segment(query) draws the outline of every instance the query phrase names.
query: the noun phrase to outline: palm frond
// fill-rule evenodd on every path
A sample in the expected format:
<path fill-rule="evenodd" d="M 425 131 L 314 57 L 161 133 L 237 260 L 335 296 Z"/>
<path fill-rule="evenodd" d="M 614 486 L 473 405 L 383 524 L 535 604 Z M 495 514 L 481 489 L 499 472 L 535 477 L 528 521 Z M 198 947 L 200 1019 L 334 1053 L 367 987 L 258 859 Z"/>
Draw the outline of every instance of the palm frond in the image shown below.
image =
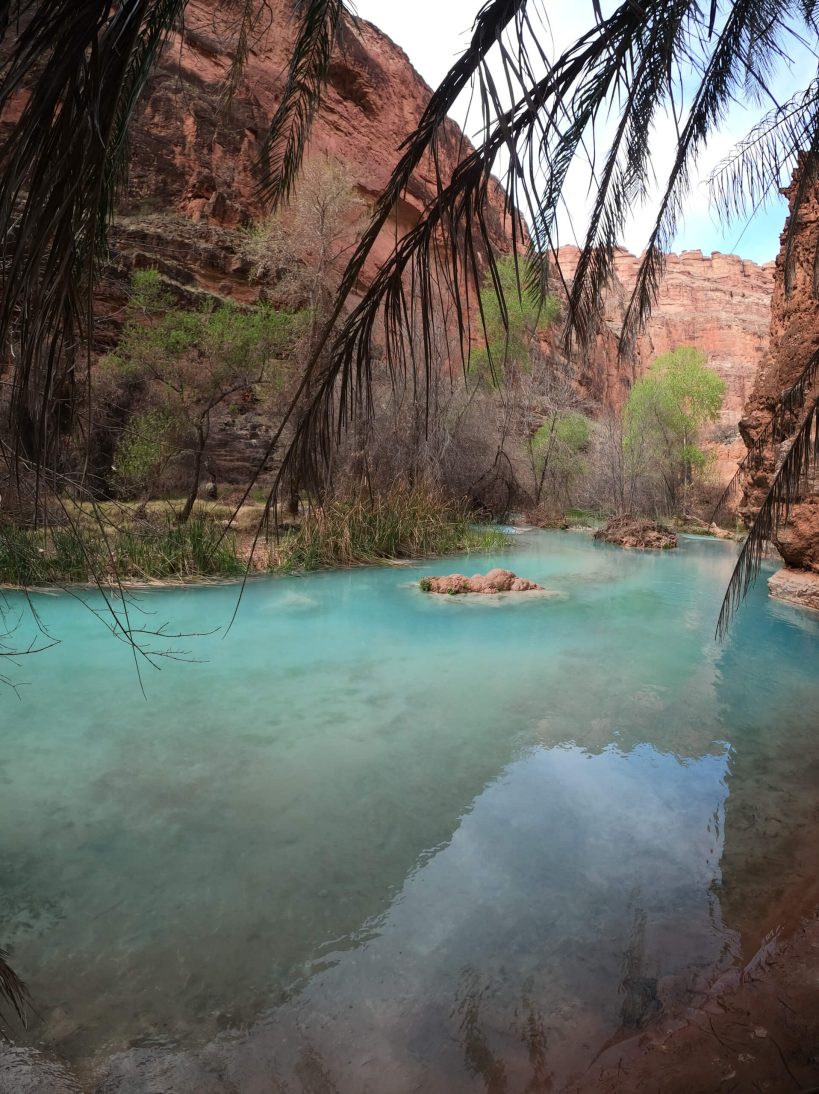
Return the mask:
<path fill-rule="evenodd" d="M 779 39 L 785 30 L 786 8 L 776 0 L 740 0 L 730 5 L 722 28 L 712 49 L 706 54 L 707 60 L 675 149 L 675 157 L 625 316 L 621 336 L 621 347 L 633 345 L 649 314 L 657 293 L 665 264 L 665 255 L 671 248 L 682 211 L 683 199 L 689 190 L 692 169 L 709 136 L 722 120 L 734 99 L 750 91 L 744 77 L 751 71 L 760 75 L 770 72 L 775 59 L 786 56 Z M 700 24 L 697 16 L 689 26 L 688 41 L 682 45 L 689 48 L 703 44 L 698 32 Z M 680 58 L 681 49 L 679 45 L 674 51 L 675 58 Z"/>
<path fill-rule="evenodd" d="M 262 149 L 261 160 L 261 196 L 274 207 L 289 197 L 300 168 L 313 120 L 320 105 L 336 41 L 341 29 L 345 8 L 343 0 L 294 0 L 298 29 L 283 95 L 268 130 Z"/>
<path fill-rule="evenodd" d="M 248 62 L 254 38 L 262 35 L 271 29 L 274 19 L 274 15 L 268 0 L 241 0 L 239 15 L 232 28 L 233 46 L 231 62 L 225 82 L 223 97 L 224 106 L 229 107 L 239 87 Z"/>
<path fill-rule="evenodd" d="M 15 355 L 10 415 L 16 456 L 32 460 L 38 479 L 43 466 L 55 465 L 59 439 L 69 429 L 74 406 L 75 366 L 82 336 L 90 339 L 92 288 L 95 262 L 113 202 L 112 191 L 121 173 L 126 125 L 161 44 L 184 4 L 184 0 L 126 0 L 117 6 L 106 0 L 20 0 L 20 29 L 0 70 L 0 114 L 21 94 L 28 98 L 0 153 L 0 239 L 3 248 L 0 275 L 0 343 Z"/>
<path fill-rule="evenodd" d="M 809 407 L 750 530 L 739 557 L 723 601 L 717 625 L 717 636 L 722 639 L 726 634 L 733 615 L 757 578 L 766 549 L 773 543 L 779 529 L 787 522 L 792 506 L 800 499 L 812 475 L 819 466 L 819 396 Z"/>
<path fill-rule="evenodd" d="M 27 1028 L 29 1011 L 31 1007 L 31 1002 L 27 988 L 23 982 L 11 967 L 8 961 L 9 954 L 0 947 L 0 1000 L 6 1003 L 14 1012 L 23 1026 Z"/>
<path fill-rule="evenodd" d="M 724 223 L 752 214 L 763 208 L 795 170 L 800 152 L 811 147 L 819 120 L 819 80 L 814 79 L 807 88 L 767 113 L 727 157 L 719 163 L 707 180 L 711 206 Z"/>
<path fill-rule="evenodd" d="M 510 162 L 504 178 L 515 249 L 525 238 L 516 211 L 521 208 L 532 226 L 529 288 L 545 286 L 544 266 L 549 252 L 556 250 L 555 216 L 571 164 L 614 102 L 620 102 L 619 121 L 595 193 L 594 212 L 570 295 L 569 329 L 588 342 L 599 318 L 601 291 L 610 272 L 615 247 L 632 204 L 646 196 L 651 176 L 650 138 L 664 94 L 675 105 L 672 69 L 681 55 L 703 56 L 702 77 L 680 136 L 680 146 L 624 326 L 624 345 L 647 316 L 662 268 L 662 247 L 673 232 L 690 168 L 710 130 L 722 118 L 745 73 L 745 60 L 753 40 L 759 65 L 767 66 L 780 49 L 773 28 L 762 19 L 775 7 L 771 0 L 743 0 L 733 5 L 708 49 L 701 9 L 693 0 L 665 0 L 652 6 L 622 3 L 608 19 L 602 19 L 551 65 L 540 48 L 530 50 L 532 4 L 488 2 L 481 17 L 488 21 L 442 86 L 462 83 L 464 74 L 475 75 L 484 115 L 484 142 L 462 159 L 449 179 L 438 177 L 438 191 L 415 228 L 399 243 L 330 346 L 329 359 L 316 399 L 286 461 L 303 463 L 307 481 L 315 473 L 316 452 L 324 459 L 336 432 L 357 412 L 367 412 L 375 334 L 382 328 L 388 368 L 400 378 L 410 368 L 426 387 L 431 366 L 428 331 L 434 323 L 434 304 L 446 295 L 457 313 L 463 357 L 467 359 L 474 332 L 470 330 L 470 299 L 483 275 L 501 295 L 486 217 L 492 174 L 501 152 Z M 431 146 L 444 117 L 430 110 L 407 145 L 339 292 L 339 301 L 346 300 L 387 214 L 408 182 L 407 161 L 412 169 Z M 475 41 L 499 47 L 509 88 L 523 89 L 511 107 L 503 107 L 503 97 L 487 62 L 488 49 L 475 52 Z M 412 345 L 413 330 L 423 331 L 420 345 Z M 516 46 L 511 47 L 502 34 L 509 27 Z"/>
<path fill-rule="evenodd" d="M 528 0 L 489 0 L 481 10 L 476 20 L 470 45 L 433 94 L 415 130 L 405 143 L 401 158 L 374 207 L 370 221 L 347 266 L 330 313 L 316 339 L 315 345 L 305 365 L 301 381 L 269 442 L 237 507 L 243 504 L 280 442 L 307 390 L 317 391 L 307 414 L 303 415 L 296 431 L 296 438 L 285 451 L 281 470 L 268 497 L 268 510 L 273 506 L 281 485 L 299 462 L 304 464 L 306 476 L 294 476 L 306 486 L 315 485 L 320 479 L 316 454 L 307 452 L 310 440 L 320 432 L 324 435 L 318 444 L 319 460 L 328 458 L 331 446 L 328 439 L 332 431 L 332 414 L 327 396 L 343 367 L 335 356 L 316 387 L 316 374 L 334 337 L 337 323 L 351 294 L 358 286 L 365 263 L 417 168 L 428 153 L 438 165 L 437 140 L 457 99 L 480 68 L 507 27 L 522 17 Z M 468 311 L 456 292 L 454 303 L 463 346 L 468 337 Z M 371 289 L 364 299 L 380 298 L 384 283 L 391 280 L 385 266 L 376 280 L 381 288 Z M 406 320 L 419 313 L 399 302 L 398 308 Z M 432 344 L 432 324 L 422 334 L 428 351 Z M 370 376 L 371 361 L 367 354 L 360 379 Z M 348 382 L 345 392 L 356 402 L 357 392 Z M 377 305 L 371 318 L 370 333 L 376 319 Z M 401 356 L 400 346 L 393 341 L 392 348 Z M 388 265 L 391 271 L 397 266 L 395 258 Z M 490 175 L 482 170 L 487 186 Z M 452 259 L 452 265 L 457 270 L 457 259 Z M 369 352 L 370 337 L 365 341 Z M 341 331 L 348 330 L 349 321 Z"/>

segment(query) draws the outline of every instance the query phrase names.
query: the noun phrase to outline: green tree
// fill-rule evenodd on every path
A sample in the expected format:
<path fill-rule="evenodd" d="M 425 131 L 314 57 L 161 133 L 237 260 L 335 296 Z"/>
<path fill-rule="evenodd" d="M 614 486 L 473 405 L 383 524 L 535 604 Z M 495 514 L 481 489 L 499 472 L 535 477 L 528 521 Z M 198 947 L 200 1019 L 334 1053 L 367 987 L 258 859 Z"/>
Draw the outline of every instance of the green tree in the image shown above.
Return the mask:
<path fill-rule="evenodd" d="M 561 313 L 559 301 L 552 295 L 542 296 L 531 288 L 532 267 L 524 257 L 505 256 L 496 261 L 495 278 L 487 274 L 479 297 L 485 336 L 484 343 L 472 352 L 469 365 L 477 374 L 496 387 L 515 380 L 521 373 L 529 373 L 540 356 L 540 339 Z"/>
<path fill-rule="evenodd" d="M 550 495 L 563 511 L 570 506 L 572 488 L 588 467 L 583 456 L 590 444 L 593 426 L 587 417 L 577 411 L 556 409 L 527 442 L 531 462 L 535 480 L 535 504 L 540 505 L 546 486 L 550 486 Z"/>
<path fill-rule="evenodd" d="M 118 445 L 118 456 L 125 464 L 117 469 L 126 481 L 148 485 L 167 455 L 167 449 L 192 452 L 190 484 L 179 521 L 187 521 L 197 496 L 212 415 L 215 408 L 248 389 L 258 392 L 282 387 L 288 367 L 285 358 L 303 327 L 304 315 L 279 311 L 264 304 L 246 311 L 230 303 L 187 311 L 174 308 L 157 271 L 147 270 L 133 273 L 126 323 L 117 350 L 104 361 L 105 370 L 143 385 L 149 405 L 126 432 Z"/>
<path fill-rule="evenodd" d="M 173 418 L 166 409 L 150 408 L 133 415 L 122 432 L 116 445 L 112 472 L 118 495 L 124 497 L 132 495 L 149 494 L 160 478 L 165 467 L 175 451 L 173 440 Z"/>
<path fill-rule="evenodd" d="M 641 462 L 643 474 L 656 477 L 662 484 L 668 512 L 685 514 L 689 488 L 696 474 L 704 469 L 708 462 L 708 455 L 701 446 L 702 428 L 718 419 L 725 392 L 725 382 L 707 367 L 705 354 L 691 347 L 680 347 L 657 358 L 646 375 L 633 385 L 625 411 L 625 441 L 627 451 Z"/>

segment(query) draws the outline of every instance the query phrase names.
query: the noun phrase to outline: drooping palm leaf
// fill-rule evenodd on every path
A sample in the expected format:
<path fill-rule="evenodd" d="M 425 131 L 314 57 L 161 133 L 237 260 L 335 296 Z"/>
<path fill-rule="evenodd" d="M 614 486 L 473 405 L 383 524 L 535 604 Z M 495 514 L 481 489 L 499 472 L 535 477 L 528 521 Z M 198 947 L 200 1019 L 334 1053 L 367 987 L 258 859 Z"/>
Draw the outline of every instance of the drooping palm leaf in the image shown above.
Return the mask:
<path fill-rule="evenodd" d="M 532 62 L 530 43 L 532 28 L 526 2 L 511 5 L 495 0 L 482 9 L 483 20 L 504 16 L 485 41 L 499 48 L 512 85 L 524 89 L 516 103 L 505 109 L 487 62 L 489 50 L 467 54 L 447 79 L 476 74 L 484 109 L 485 137 L 478 149 L 461 161 L 450 179 L 439 179 L 439 190 L 416 228 L 399 243 L 332 345 L 331 363 L 306 424 L 287 460 L 304 463 L 307 480 L 329 445 L 335 406 L 335 428 L 346 423 L 355 409 L 368 407 L 374 336 L 382 323 L 388 365 L 403 373 L 409 361 L 427 377 L 431 366 L 427 333 L 433 320 L 433 302 L 447 292 L 458 317 L 465 356 L 470 349 L 468 298 L 484 265 L 498 288 L 486 216 L 492 170 L 502 151 L 510 161 L 505 177 L 509 212 L 523 207 L 533 228 L 531 258 L 537 261 L 554 241 L 555 216 L 570 166 L 613 99 L 622 98 L 620 119 L 597 190 L 593 217 L 570 297 L 570 327 L 584 339 L 592 337 L 612 257 L 632 202 L 646 194 L 650 170 L 650 136 L 659 98 L 668 93 L 670 68 L 681 53 L 702 51 L 705 32 L 699 7 L 690 0 L 669 0 L 647 7 L 624 2 L 607 20 L 601 20 L 535 79 L 546 58 L 541 50 Z M 654 234 L 627 317 L 630 331 L 646 316 L 661 268 L 660 242 L 672 227 L 693 157 L 735 93 L 744 73 L 736 71 L 753 35 L 760 52 L 772 34 L 761 26 L 760 0 L 745 0 L 732 6 L 704 68 Z M 360 251 L 366 255 L 385 220 L 381 214 L 395 202 L 409 179 L 403 167 L 431 145 L 430 124 L 440 129 L 444 118 L 429 112 L 407 144 L 408 151 L 393 176 Z M 338 298 L 343 300 L 350 293 L 363 265 L 355 256 Z M 502 31 L 512 26 L 518 52 L 503 43 Z M 420 347 L 411 346 L 413 328 L 425 332 Z M 533 284 L 543 286 L 544 278 L 538 275 Z"/>
<path fill-rule="evenodd" d="M 291 59 L 285 88 L 263 144 L 261 160 L 262 176 L 261 194 L 274 208 L 289 197 L 300 169 L 313 120 L 320 105 L 337 37 L 341 30 L 345 6 L 342 0 L 294 0 L 294 8 L 298 23 L 298 31 Z"/>
<path fill-rule="evenodd" d="M 791 5 L 775 0 L 739 0 L 729 5 L 723 26 L 713 45 L 711 32 L 704 41 L 699 30 L 700 16 L 689 7 L 689 39 L 674 52 L 676 61 L 687 50 L 706 47 L 703 56 L 704 68 L 677 143 L 674 162 L 669 175 L 624 321 L 620 344 L 633 344 L 649 313 L 658 290 L 665 263 L 665 254 L 670 250 L 682 212 L 683 200 L 689 190 L 692 170 L 710 135 L 717 129 L 735 98 L 754 95 L 753 75 L 762 87 L 776 60 L 787 57 L 781 39 L 786 34 Z"/>
<path fill-rule="evenodd" d="M 760 210 L 770 198 L 777 194 L 784 181 L 789 180 L 798 163 L 799 153 L 811 147 L 819 119 L 819 80 L 814 79 L 805 90 L 801 90 L 786 102 L 769 111 L 728 156 L 724 158 L 708 178 L 711 205 L 726 224 Z"/>
<path fill-rule="evenodd" d="M 8 1005 L 17 1016 L 24 1028 L 27 1028 L 28 1018 L 31 1002 L 28 991 L 25 985 L 9 964 L 7 952 L 0 947 L 0 1002 Z"/>
<path fill-rule="evenodd" d="M 778 471 L 745 541 L 724 598 L 717 626 L 717 637 L 724 637 L 734 613 L 758 575 L 767 548 L 774 542 L 777 532 L 787 521 L 792 507 L 801 497 L 810 477 L 819 466 L 819 396 L 810 406 Z"/>
<path fill-rule="evenodd" d="M 433 94 L 413 134 L 406 140 L 402 156 L 374 208 L 369 224 L 348 264 L 328 318 L 317 336 L 314 349 L 307 360 L 300 384 L 262 456 L 237 508 L 247 499 L 254 484 L 276 449 L 302 401 L 305 391 L 314 386 L 315 376 L 349 296 L 357 286 L 366 262 L 417 168 L 427 153 L 437 162 L 436 142 L 457 99 L 480 68 L 507 27 L 524 16 L 527 0 L 490 0 L 479 12 L 470 45 Z M 320 481 L 319 463 L 327 459 L 331 448 L 332 419 L 327 394 L 340 370 L 338 362 L 334 361 L 316 389 L 317 393 L 296 431 L 296 439 L 285 452 L 280 473 L 268 498 L 268 509 L 272 507 L 280 487 L 297 463 L 304 464 L 304 474 L 298 472 L 292 477 L 310 487 Z M 463 339 L 469 315 L 457 294 L 455 300 L 458 323 Z M 428 349 L 431 345 L 429 323 L 423 335 Z M 370 376 L 371 362 L 368 356 L 362 375 Z M 314 438 L 317 442 L 313 453 L 306 451 Z"/>
<path fill-rule="evenodd" d="M 0 231 L 4 260 L 0 278 L 0 345 L 10 348 L 15 357 L 11 405 L 12 427 L 16 455 L 32 462 L 38 481 L 42 468 L 55 465 L 59 438 L 70 427 L 74 406 L 75 363 L 82 336 L 89 340 L 94 264 L 113 201 L 113 188 L 121 169 L 125 134 L 136 100 L 166 35 L 183 6 L 183 0 L 69 0 L 19 0 L 20 29 L 0 68 L 0 115 L 23 104 L 0 153 Z"/>

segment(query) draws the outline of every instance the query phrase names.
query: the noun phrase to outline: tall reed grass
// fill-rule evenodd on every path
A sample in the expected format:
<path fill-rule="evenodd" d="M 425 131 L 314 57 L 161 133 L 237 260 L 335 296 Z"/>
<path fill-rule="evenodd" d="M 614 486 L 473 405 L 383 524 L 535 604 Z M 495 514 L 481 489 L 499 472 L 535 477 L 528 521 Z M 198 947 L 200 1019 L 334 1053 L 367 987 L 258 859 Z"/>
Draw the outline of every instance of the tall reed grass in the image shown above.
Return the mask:
<path fill-rule="evenodd" d="M 248 549 L 263 511 L 258 509 L 248 527 L 240 519 L 237 530 L 224 534 L 224 522 L 212 513 L 196 513 L 186 524 L 178 524 L 173 514 L 128 518 L 124 509 L 117 510 L 116 521 L 103 528 L 86 514 L 71 527 L 36 532 L 0 522 L 0 584 L 28 587 L 107 581 L 189 580 L 239 576 L 245 572 Z M 497 551 L 507 545 L 507 538 L 496 529 L 478 527 L 465 507 L 427 490 L 398 487 L 370 498 L 366 495 L 334 499 L 306 514 L 299 529 L 258 550 L 254 567 L 284 573 L 471 552 Z"/>
<path fill-rule="evenodd" d="M 88 582 L 92 580 L 115 581 L 186 579 L 240 575 L 244 570 L 244 564 L 238 554 L 234 537 L 229 535 L 220 540 L 223 530 L 219 524 L 197 515 L 183 526 L 167 520 L 163 523 L 136 522 L 124 527 L 103 529 L 85 524 L 69 529 L 55 529 L 44 532 L 21 529 L 7 523 L 0 525 L 0 583 L 24 587 Z"/>
<path fill-rule="evenodd" d="M 273 550 L 271 561 L 273 568 L 286 572 L 370 564 L 396 559 L 415 559 L 456 553 L 500 550 L 507 545 L 507 538 L 495 529 L 477 527 L 464 505 L 455 504 L 440 495 L 421 488 L 396 487 L 388 492 L 374 496 L 360 495 L 332 500 L 310 512 L 304 519 L 299 530 L 282 539 Z"/>

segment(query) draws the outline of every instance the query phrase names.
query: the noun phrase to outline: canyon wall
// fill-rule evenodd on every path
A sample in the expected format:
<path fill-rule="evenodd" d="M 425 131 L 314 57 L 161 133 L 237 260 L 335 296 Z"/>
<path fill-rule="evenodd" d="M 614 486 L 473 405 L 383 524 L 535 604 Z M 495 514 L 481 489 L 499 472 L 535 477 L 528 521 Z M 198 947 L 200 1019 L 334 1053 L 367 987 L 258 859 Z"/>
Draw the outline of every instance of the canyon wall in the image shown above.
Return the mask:
<path fill-rule="evenodd" d="M 233 0 L 189 0 L 183 30 L 169 40 L 147 90 L 133 130 L 129 182 L 113 235 L 113 276 L 135 265 L 155 264 L 165 276 L 192 287 L 249 301 L 259 292 L 248 283 L 249 266 L 237 252 L 235 230 L 265 215 L 259 198 L 257 164 L 262 140 L 282 95 L 295 32 L 291 0 L 267 0 L 268 11 L 251 42 L 247 64 L 229 105 L 223 97 L 235 45 L 240 6 Z M 344 22 L 329 73 L 329 84 L 312 129 L 308 157 L 338 159 L 358 193 L 371 204 L 379 196 L 399 158 L 401 145 L 417 124 L 432 92 L 402 50 L 372 24 L 347 16 Z M 398 238 L 415 225 L 436 189 L 435 167 L 429 156 L 417 170 L 365 268 L 365 284 Z M 505 195 L 499 184 L 491 184 L 489 222 L 493 246 L 502 254 L 512 249 L 510 226 L 504 215 Z M 446 123 L 437 148 L 441 173 L 446 177 L 471 147 L 455 123 Z"/>
<path fill-rule="evenodd" d="M 260 144 L 282 94 L 294 33 L 291 0 L 269 0 L 270 16 L 252 42 L 245 71 L 228 106 L 223 93 L 235 43 L 239 6 L 232 0 L 189 0 L 184 29 L 172 37 L 151 80 L 133 128 L 129 184 L 111 238 L 111 249 L 99 296 L 98 348 L 105 350 L 116 342 L 128 278 L 134 268 L 154 267 L 192 303 L 203 293 L 250 303 L 265 290 L 253 280 L 243 244 L 243 228 L 262 217 L 256 170 Z M 592 401 L 620 408 L 631 386 L 657 355 L 682 344 L 702 348 L 711 366 L 726 380 L 727 394 L 720 427 L 714 431 L 720 478 L 729 479 L 743 450 L 736 425 L 767 347 L 773 264 L 760 266 L 733 256 L 689 252 L 670 257 L 654 313 L 631 361 L 618 361 L 617 340 L 639 260 L 625 251 L 617 254 L 615 276 L 606 298 L 606 321 L 593 355 L 578 364 L 580 384 Z M 370 23 L 346 18 L 336 51 L 327 91 L 312 132 L 309 157 L 338 159 L 361 197 L 372 204 L 387 181 L 404 141 L 419 119 L 432 93 L 401 49 Z M 362 289 L 399 236 L 413 227 L 436 189 L 435 169 L 429 160 L 420 166 L 364 271 Z M 246 474 L 257 452 L 264 423 L 247 418 L 248 437 L 215 437 L 226 478 L 237 482 Z M 512 243 L 503 190 L 493 183 L 489 218 L 493 245 L 499 253 L 509 253 Z M 439 150 L 441 171 L 445 177 L 470 146 L 456 124 L 446 125 Z M 559 260 L 569 278 L 577 265 L 577 248 L 562 248 Z"/>
<path fill-rule="evenodd" d="M 774 287 L 771 310 L 770 351 L 764 357 L 741 422 L 742 434 L 749 446 L 758 438 L 769 424 L 785 390 L 797 381 L 819 348 L 819 303 L 816 256 L 819 245 L 819 180 L 811 186 L 799 210 L 789 265 L 786 270 L 785 249 L 799 178 L 798 174 L 785 192 L 792 210 L 781 237 L 781 249 L 775 265 Z M 814 476 L 804 483 L 799 500 L 791 508 L 788 522 L 776 533 L 775 544 L 787 566 L 771 580 L 771 592 L 786 599 L 819 609 L 819 480 Z M 786 454 L 802 420 L 802 412 L 793 415 L 787 424 L 784 436 L 774 437 L 768 442 L 746 478 L 740 512 L 747 524 L 754 518 L 770 486 L 774 473 Z M 815 383 L 806 390 L 805 409 L 819 396 L 819 384 Z"/>
<path fill-rule="evenodd" d="M 611 406 L 622 407 L 634 380 L 645 374 L 653 359 L 680 346 L 694 346 L 706 355 L 707 363 L 727 384 L 721 419 L 712 432 L 720 479 L 729 481 L 745 451 L 738 424 L 759 368 L 768 351 L 775 263 L 760 265 L 733 255 L 688 251 L 667 257 L 666 269 L 650 319 L 630 361 L 618 360 L 617 343 L 639 267 L 639 258 L 622 249 L 616 254 L 614 276 L 604 299 L 604 327 L 590 360 L 584 363 L 581 374 L 584 386 L 592 397 Z M 579 252 L 576 247 L 562 247 L 558 256 L 563 276 L 570 282 L 577 267 Z"/>

